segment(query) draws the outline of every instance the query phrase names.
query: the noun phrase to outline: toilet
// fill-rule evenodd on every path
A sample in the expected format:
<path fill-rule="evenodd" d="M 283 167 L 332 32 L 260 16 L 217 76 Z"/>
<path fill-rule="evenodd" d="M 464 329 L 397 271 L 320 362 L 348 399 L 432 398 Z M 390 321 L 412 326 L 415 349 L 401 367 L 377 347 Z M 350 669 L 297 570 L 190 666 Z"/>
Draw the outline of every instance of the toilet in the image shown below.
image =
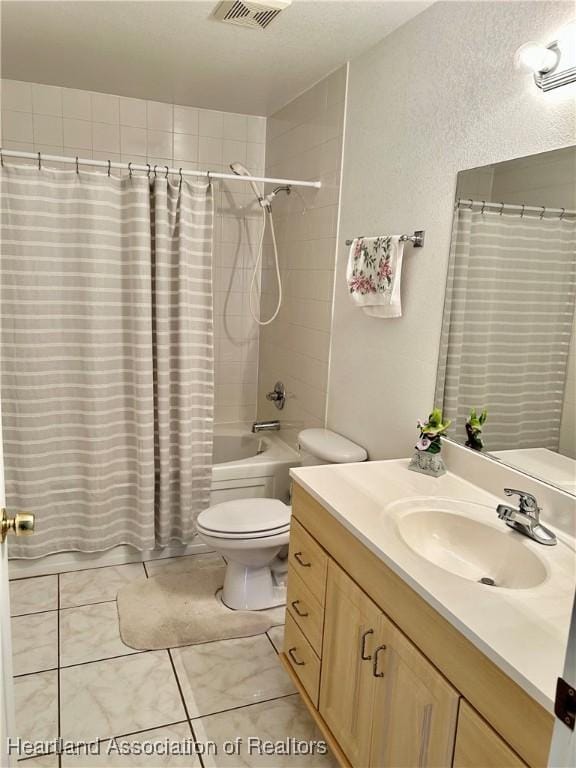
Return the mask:
<path fill-rule="evenodd" d="M 286 549 L 289 539 L 291 508 L 277 499 L 265 498 L 250 498 L 224 502 L 208 508 L 199 514 L 197 521 L 197 530 L 200 540 L 210 548 L 223 556 L 227 563 L 221 601 L 228 607 L 237 610 L 260 610 L 285 604 L 286 593 L 282 577 L 286 572 L 286 560 L 278 557 Z M 297 437 L 302 466 L 336 463 L 364 462 L 368 458 L 365 449 L 344 437 L 326 429 L 304 429 Z"/>

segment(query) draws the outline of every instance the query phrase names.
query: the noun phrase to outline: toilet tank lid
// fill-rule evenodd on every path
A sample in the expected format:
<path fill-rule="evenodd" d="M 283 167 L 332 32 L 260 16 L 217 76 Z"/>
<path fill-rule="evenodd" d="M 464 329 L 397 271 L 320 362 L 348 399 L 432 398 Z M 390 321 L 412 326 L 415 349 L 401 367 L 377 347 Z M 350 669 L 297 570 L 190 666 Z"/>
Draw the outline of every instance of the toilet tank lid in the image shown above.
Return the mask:
<path fill-rule="evenodd" d="M 332 463 L 344 463 L 361 462 L 367 460 L 367 453 L 364 448 L 331 430 L 319 428 L 310 428 L 300 432 L 298 438 L 299 447 L 303 450 L 321 460 Z"/>

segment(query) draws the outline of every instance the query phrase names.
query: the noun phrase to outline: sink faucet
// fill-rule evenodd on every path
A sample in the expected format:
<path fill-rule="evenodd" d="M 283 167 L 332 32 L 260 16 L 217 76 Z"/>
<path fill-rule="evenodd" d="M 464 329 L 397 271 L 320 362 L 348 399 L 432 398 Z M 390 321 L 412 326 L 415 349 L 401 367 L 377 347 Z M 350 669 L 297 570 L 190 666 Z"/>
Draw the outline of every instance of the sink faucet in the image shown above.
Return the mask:
<path fill-rule="evenodd" d="M 550 546 L 557 544 L 557 539 L 554 533 L 540 524 L 539 518 L 541 510 L 535 497 L 527 492 L 505 488 L 504 493 L 508 496 L 519 495 L 519 508 L 516 509 L 505 504 L 499 504 L 496 510 L 499 518 L 505 521 L 507 525 L 534 540 L 542 544 Z"/>

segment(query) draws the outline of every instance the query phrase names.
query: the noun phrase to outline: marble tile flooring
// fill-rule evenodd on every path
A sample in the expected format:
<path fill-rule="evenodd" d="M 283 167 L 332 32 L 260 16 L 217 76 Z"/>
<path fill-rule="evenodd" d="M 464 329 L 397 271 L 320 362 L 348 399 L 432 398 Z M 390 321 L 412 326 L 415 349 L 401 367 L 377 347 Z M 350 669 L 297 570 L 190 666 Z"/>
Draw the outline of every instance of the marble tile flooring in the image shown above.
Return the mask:
<path fill-rule="evenodd" d="M 131 650 L 120 638 L 115 598 L 119 587 L 133 580 L 168 572 L 180 573 L 212 564 L 217 556 L 208 554 L 97 568 L 10 581 L 12 615 L 17 735 L 25 741 L 44 742 L 33 757 L 22 757 L 22 768 L 90 768 L 178 766 L 189 768 L 247 767 L 274 768 L 331 768 L 337 764 L 317 747 L 312 754 L 283 754 L 285 739 L 309 742 L 322 739 L 276 656 L 282 642 L 283 628 L 277 626 L 264 635 L 195 645 L 168 650 L 144 652 Z M 92 745 L 80 754 L 56 754 L 56 738 L 74 742 L 88 742 Z M 267 749 L 251 739 L 282 743 L 273 755 L 261 753 Z M 156 742 L 165 754 L 136 754 Z M 182 746 L 187 747 L 187 754 L 169 754 Z"/>

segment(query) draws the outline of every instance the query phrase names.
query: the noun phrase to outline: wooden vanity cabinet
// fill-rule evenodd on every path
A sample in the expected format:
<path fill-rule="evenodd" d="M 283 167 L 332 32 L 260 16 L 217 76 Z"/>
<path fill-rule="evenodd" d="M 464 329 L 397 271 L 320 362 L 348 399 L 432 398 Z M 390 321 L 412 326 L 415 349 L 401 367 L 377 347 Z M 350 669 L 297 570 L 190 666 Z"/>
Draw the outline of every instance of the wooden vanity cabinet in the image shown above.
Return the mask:
<path fill-rule="evenodd" d="M 353 766 L 373 766 L 377 768 L 407 768 L 451 765 L 459 698 L 457 693 L 341 568 L 330 560 L 328 567 L 323 655 L 319 711 Z"/>
<path fill-rule="evenodd" d="M 284 648 L 281 659 L 341 766 L 356 768 L 537 768 L 546 765 L 554 718 L 478 650 L 297 484 L 294 489 L 288 576 L 288 600 Z"/>

